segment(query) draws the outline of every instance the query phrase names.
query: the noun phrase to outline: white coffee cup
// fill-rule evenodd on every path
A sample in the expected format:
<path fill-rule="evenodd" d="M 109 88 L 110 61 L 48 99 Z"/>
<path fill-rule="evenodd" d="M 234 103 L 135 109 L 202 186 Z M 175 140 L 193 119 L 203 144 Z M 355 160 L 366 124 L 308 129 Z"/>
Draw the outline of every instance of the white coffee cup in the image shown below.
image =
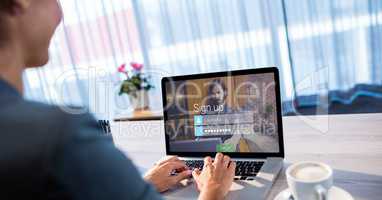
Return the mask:
<path fill-rule="evenodd" d="M 328 190 L 332 187 L 333 183 L 333 171 L 330 166 L 323 163 L 307 161 L 308 162 L 302 162 L 296 163 L 290 166 L 286 171 L 286 175 L 289 188 L 295 200 L 328 200 Z"/>

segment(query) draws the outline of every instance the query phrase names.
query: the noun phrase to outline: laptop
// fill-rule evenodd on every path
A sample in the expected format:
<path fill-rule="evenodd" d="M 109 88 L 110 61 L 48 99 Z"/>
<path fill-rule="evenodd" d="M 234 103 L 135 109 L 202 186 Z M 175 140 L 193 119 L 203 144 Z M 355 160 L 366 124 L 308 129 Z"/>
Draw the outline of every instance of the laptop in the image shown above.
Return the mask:
<path fill-rule="evenodd" d="M 273 183 L 283 166 L 284 153 L 282 117 L 279 77 L 278 69 L 274 67 L 266 68 L 210 73 L 168 77 L 162 79 L 162 89 L 166 151 L 166 155 L 175 155 L 179 157 L 191 168 L 202 168 L 204 157 L 209 156 L 213 158 L 217 152 L 221 152 L 231 157 L 237 164 L 234 182 L 226 199 L 265 199 Z M 192 179 L 183 182 L 174 188 L 164 193 L 165 199 L 197 199 L 199 194 Z"/>

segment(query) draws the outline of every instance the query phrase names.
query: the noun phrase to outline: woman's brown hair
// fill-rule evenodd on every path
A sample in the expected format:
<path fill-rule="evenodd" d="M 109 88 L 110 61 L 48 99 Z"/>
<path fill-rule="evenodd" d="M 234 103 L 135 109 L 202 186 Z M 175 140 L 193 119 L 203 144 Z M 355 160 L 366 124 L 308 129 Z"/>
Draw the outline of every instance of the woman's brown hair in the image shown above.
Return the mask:
<path fill-rule="evenodd" d="M 0 0 L 0 11 L 3 11 L 9 8 L 10 8 L 12 1 L 13 0 Z"/>
<path fill-rule="evenodd" d="M 1 15 L 5 14 L 3 12 L 8 10 L 12 5 L 12 1 L 14 0 L 0 0 L 0 47 L 3 45 L 5 38 L 6 40 L 5 31 L 6 29 L 4 23 L 3 16 L 1 16 Z"/>

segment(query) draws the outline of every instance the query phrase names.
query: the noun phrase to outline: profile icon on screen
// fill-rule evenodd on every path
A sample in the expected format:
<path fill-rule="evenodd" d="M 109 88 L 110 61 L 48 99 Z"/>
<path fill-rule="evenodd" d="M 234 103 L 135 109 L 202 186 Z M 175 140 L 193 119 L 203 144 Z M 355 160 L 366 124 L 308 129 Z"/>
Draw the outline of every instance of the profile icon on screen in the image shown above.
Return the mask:
<path fill-rule="evenodd" d="M 231 112 L 231 108 L 228 106 L 227 101 L 228 91 L 226 85 L 224 81 L 220 79 L 213 79 L 208 85 L 207 96 L 208 94 L 206 105 L 212 108 L 214 108 L 209 110 L 210 115 L 211 114 L 220 113 L 227 113 Z"/>

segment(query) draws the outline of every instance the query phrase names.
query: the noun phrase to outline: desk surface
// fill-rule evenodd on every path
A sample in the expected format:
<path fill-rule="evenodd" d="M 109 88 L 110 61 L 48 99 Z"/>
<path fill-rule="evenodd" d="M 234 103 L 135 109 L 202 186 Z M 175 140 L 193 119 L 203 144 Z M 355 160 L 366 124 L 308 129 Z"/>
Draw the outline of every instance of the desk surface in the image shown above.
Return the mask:
<path fill-rule="evenodd" d="M 284 169 L 280 174 L 269 195 L 268 199 L 272 200 L 279 192 L 287 187 L 285 177 L 285 168 L 292 163 L 299 161 L 311 160 L 324 162 L 331 165 L 334 169 L 334 184 L 343 188 L 351 193 L 355 200 L 380 200 L 382 195 L 382 114 L 358 114 L 354 115 L 309 116 L 287 117 L 283 117 L 284 129 L 284 140 L 286 157 Z M 141 121 L 139 122 L 122 122 L 114 123 L 112 127 L 113 133 L 117 146 L 127 154 L 140 169 L 149 168 L 156 161 L 165 155 L 165 149 L 163 121 Z"/>
<path fill-rule="evenodd" d="M 163 111 L 156 111 L 146 110 L 142 110 L 140 111 L 135 111 L 130 113 L 118 115 L 119 116 L 115 116 L 114 120 L 115 122 L 132 121 L 142 121 L 159 120 L 163 120 Z"/>

